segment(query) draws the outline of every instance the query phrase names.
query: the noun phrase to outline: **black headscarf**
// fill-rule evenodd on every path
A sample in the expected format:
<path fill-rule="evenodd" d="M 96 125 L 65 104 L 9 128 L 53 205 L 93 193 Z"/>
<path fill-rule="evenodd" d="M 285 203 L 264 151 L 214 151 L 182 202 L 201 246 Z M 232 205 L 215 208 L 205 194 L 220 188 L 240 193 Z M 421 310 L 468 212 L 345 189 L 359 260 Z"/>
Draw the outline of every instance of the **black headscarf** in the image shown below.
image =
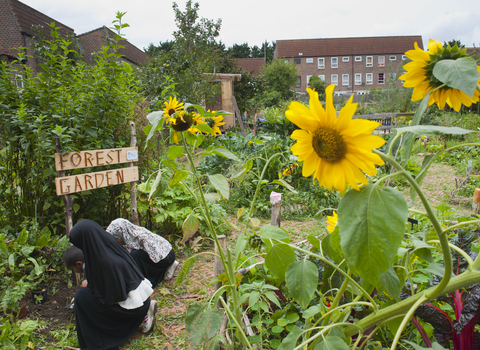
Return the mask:
<path fill-rule="evenodd" d="M 107 305 L 113 305 L 126 299 L 128 292 L 136 289 L 145 278 L 135 262 L 127 251 L 108 233 L 97 223 L 88 219 L 84 219 L 77 223 L 72 229 L 70 233 L 70 242 L 83 251 L 85 260 L 85 274 L 88 282 L 88 286 L 97 298 Z"/>

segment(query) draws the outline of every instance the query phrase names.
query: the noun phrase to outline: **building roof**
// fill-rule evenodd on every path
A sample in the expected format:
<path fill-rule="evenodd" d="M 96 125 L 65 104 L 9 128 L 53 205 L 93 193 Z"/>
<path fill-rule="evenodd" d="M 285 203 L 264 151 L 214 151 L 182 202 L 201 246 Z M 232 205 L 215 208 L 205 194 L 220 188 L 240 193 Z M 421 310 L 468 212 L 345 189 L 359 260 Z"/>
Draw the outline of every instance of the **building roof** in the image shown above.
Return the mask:
<path fill-rule="evenodd" d="M 35 25 L 40 25 L 46 27 L 53 22 L 55 22 L 56 27 L 60 27 L 62 28 L 58 31 L 62 34 L 70 33 L 74 33 L 74 29 L 73 29 L 46 15 L 21 2 L 17 0 L 7 0 L 14 15 L 17 23 L 21 32 L 23 32 L 30 36 L 34 36 L 35 32 L 31 27 Z M 50 32 L 47 27 L 46 33 L 49 34 Z"/>
<path fill-rule="evenodd" d="M 423 49 L 422 37 L 419 35 L 414 36 L 396 36 L 374 37 L 342 38 L 312 39 L 277 40 L 275 50 L 275 57 L 278 58 L 284 57 L 288 58 L 295 57 L 303 57 L 335 56 L 388 54 L 399 53 L 403 53 L 414 48 L 414 43 L 417 42 L 418 46 Z"/>
<path fill-rule="evenodd" d="M 235 59 L 237 63 L 238 66 L 244 70 L 253 74 L 254 75 L 259 75 L 261 71 L 261 70 L 265 64 L 265 58 L 237 58 L 239 59 Z"/>
<path fill-rule="evenodd" d="M 114 32 L 105 26 L 101 27 L 77 36 L 80 41 L 81 49 L 85 52 L 84 60 L 91 63 L 91 54 L 100 51 L 103 45 L 107 45 L 104 38 L 107 37 L 114 38 Z M 122 54 L 124 59 L 138 66 L 145 63 L 148 58 L 147 54 L 129 42 L 125 40 L 120 42 L 125 48 L 119 49 L 119 53 Z"/>

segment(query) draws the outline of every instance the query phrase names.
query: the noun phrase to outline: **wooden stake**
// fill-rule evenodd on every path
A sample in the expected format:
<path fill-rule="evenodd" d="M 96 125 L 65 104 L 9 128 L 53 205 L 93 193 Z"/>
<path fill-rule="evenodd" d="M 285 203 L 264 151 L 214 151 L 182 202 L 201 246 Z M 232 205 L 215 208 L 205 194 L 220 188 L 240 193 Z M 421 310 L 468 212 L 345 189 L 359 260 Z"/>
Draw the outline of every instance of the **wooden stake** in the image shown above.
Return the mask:
<path fill-rule="evenodd" d="M 476 188 L 478 189 L 475 189 L 473 200 L 472 207 L 473 212 L 477 214 L 480 213 L 480 189 Z"/>
<path fill-rule="evenodd" d="M 220 274 L 225 272 L 221 258 L 215 256 L 214 261 L 214 277 L 216 277 Z M 221 235 L 217 236 L 219 242 L 222 250 L 225 251 L 226 247 L 226 236 L 224 235 Z M 217 290 L 221 288 L 223 283 L 219 282 L 215 282 L 215 290 Z M 214 253 L 219 256 L 219 248 L 215 243 Z M 222 305 L 220 301 L 217 304 L 217 308 L 222 307 Z M 225 300 L 226 302 L 226 297 Z"/>
<path fill-rule="evenodd" d="M 130 189 L 131 195 L 130 193 L 131 203 L 131 209 L 132 221 L 135 225 L 139 225 L 139 221 L 137 205 L 136 187 L 136 183 L 134 182 L 130 182 Z M 132 121 L 130 121 L 131 139 L 130 146 L 132 147 L 136 147 L 136 132 L 135 123 Z M 129 167 L 134 167 L 134 163 L 129 161 L 128 166 Z"/>
<path fill-rule="evenodd" d="M 232 100 L 234 112 L 237 118 L 237 120 L 239 124 L 241 131 L 241 132 L 245 132 L 245 130 L 242 118 L 241 119 L 241 114 L 238 107 L 235 96 L 232 96 Z"/>

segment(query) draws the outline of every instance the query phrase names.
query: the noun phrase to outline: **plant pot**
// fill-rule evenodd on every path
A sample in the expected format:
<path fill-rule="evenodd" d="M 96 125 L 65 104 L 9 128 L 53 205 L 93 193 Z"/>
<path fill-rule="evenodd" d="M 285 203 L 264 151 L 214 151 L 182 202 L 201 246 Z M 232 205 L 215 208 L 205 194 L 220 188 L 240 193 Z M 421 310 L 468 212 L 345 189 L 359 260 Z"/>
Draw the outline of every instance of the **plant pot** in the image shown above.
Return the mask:
<path fill-rule="evenodd" d="M 40 290 L 32 290 L 32 299 L 33 303 L 38 304 L 42 304 L 46 301 L 47 297 L 48 288 L 46 287 Z"/>

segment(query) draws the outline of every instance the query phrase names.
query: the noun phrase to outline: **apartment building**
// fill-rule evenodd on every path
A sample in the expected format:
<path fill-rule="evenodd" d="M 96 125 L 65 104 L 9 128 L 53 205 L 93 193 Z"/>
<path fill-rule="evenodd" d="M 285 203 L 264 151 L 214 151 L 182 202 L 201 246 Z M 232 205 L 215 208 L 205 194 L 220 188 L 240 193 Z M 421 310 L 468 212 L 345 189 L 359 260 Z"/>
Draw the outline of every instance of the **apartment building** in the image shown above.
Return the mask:
<path fill-rule="evenodd" d="M 299 92 L 305 92 L 309 79 L 313 76 L 317 76 L 331 84 L 336 85 L 335 94 L 364 94 L 374 87 L 385 87 L 389 79 L 395 79 L 396 81 L 399 68 L 406 58 L 405 52 L 414 48 L 414 43 L 417 42 L 418 46 L 423 49 L 422 36 L 396 36 L 374 37 L 344 38 L 312 39 L 277 40 L 274 57 L 287 59 L 295 63 L 298 68 L 297 84 L 295 90 Z"/>

